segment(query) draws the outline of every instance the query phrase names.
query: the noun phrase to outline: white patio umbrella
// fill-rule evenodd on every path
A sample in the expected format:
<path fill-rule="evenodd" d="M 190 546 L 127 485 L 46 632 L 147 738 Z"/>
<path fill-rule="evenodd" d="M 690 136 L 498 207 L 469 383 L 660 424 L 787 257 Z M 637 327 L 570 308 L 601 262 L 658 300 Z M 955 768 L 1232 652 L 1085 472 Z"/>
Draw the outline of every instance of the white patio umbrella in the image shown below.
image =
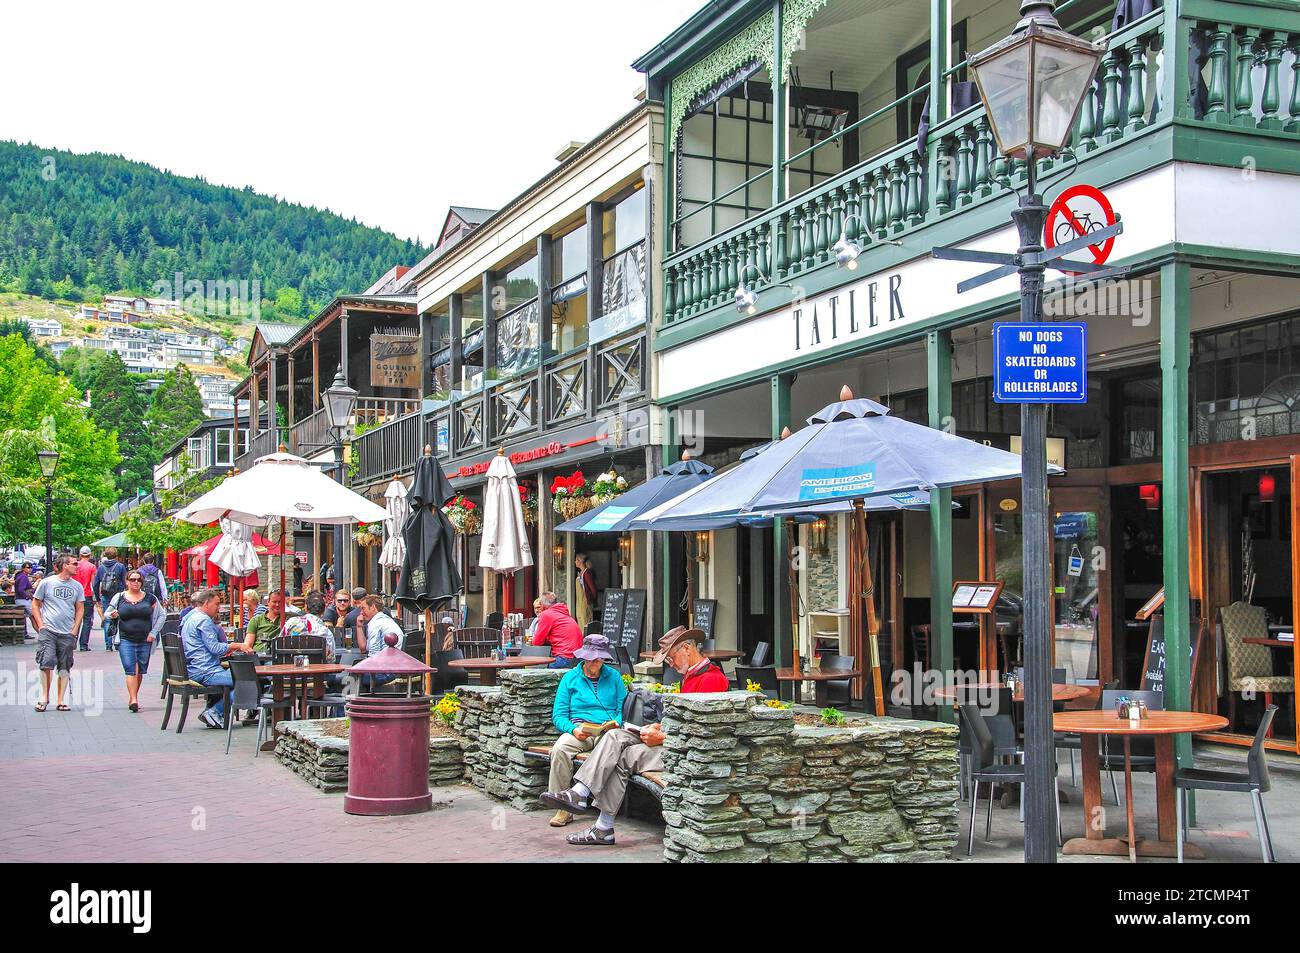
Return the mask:
<path fill-rule="evenodd" d="M 227 519 L 250 525 L 269 524 L 278 519 L 280 523 L 280 587 L 284 590 L 283 554 L 286 537 L 286 522 L 291 519 L 331 525 L 386 521 L 390 517 L 387 511 L 332 479 L 300 457 L 286 452 L 277 452 L 260 457 L 248 471 L 230 477 L 177 512 L 175 519 L 201 524 Z"/>
<path fill-rule="evenodd" d="M 209 557 L 209 561 L 228 574 L 231 580 L 230 591 L 232 625 L 236 623 L 237 599 L 242 600 L 243 588 L 241 582 L 239 594 L 235 592 L 234 580 L 241 579 L 260 567 L 260 561 L 252 541 L 253 527 L 228 518 L 219 520 L 222 536 Z"/>
<path fill-rule="evenodd" d="M 401 481 L 394 479 L 386 489 L 384 496 L 389 520 L 386 530 L 387 537 L 380 554 L 379 562 L 381 567 L 395 571 L 400 571 L 405 554 L 405 545 L 401 535 L 401 530 L 410 512 L 406 487 Z"/>
<path fill-rule="evenodd" d="M 533 565 L 533 558 L 524 519 L 515 471 L 502 450 L 497 452 L 488 469 L 484 504 L 483 539 L 480 551 L 480 566 L 500 572 L 508 573 Z"/>

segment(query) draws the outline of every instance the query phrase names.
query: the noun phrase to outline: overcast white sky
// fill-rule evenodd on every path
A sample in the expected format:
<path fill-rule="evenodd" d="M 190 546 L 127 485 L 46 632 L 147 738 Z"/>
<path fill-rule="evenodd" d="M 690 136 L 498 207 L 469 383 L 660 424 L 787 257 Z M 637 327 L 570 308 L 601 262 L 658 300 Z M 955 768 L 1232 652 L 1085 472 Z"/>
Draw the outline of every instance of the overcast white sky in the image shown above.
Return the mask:
<path fill-rule="evenodd" d="M 226 186 L 244 187 L 332 211 L 431 243 L 450 203 L 496 208 L 551 168 L 555 152 L 569 140 L 586 141 L 631 107 L 641 77 L 627 65 L 702 6 L 703 0 L 455 0 L 332 2 L 159 2 L 67 3 L 47 1 L 6 5 L 5 56 L 0 59 L 0 81 L 9 94 L 0 115 L 0 137 L 78 152 L 105 151 Z"/>

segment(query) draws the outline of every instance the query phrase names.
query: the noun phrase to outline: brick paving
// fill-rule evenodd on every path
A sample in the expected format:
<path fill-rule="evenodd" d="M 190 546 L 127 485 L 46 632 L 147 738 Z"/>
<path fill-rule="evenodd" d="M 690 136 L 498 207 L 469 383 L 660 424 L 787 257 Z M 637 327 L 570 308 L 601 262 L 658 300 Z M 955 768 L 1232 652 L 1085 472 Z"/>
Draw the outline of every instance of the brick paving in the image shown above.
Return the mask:
<path fill-rule="evenodd" d="M 177 711 L 167 732 L 159 731 L 162 714 L 157 669 L 148 676 L 141 692 L 142 713 L 129 713 L 117 654 L 100 648 L 77 654 L 74 671 L 81 694 L 70 713 L 33 711 L 31 691 L 38 682 L 33 645 L 0 647 L 0 787 L 9 805 L 0 817 L 0 859 L 7 861 L 343 861 L 660 862 L 662 826 L 652 821 L 620 819 L 616 848 L 570 848 L 562 834 L 546 824 L 550 812 L 518 812 L 466 785 L 434 789 L 434 812 L 399 818 L 360 818 L 344 813 L 341 794 L 323 795 L 277 764 L 273 756 L 252 757 L 255 727 L 236 727 L 229 757 L 223 754 L 226 733 L 202 727 L 194 704 L 183 735 L 174 733 Z M 1201 795 L 1199 825 L 1190 836 L 1216 862 L 1259 862 L 1259 849 L 1247 796 Z M 1300 768 L 1294 759 L 1272 755 L 1274 790 L 1265 797 L 1278 861 L 1300 861 Z M 1022 855 L 1022 830 L 1016 809 L 994 807 L 992 843 L 982 841 L 985 803 L 981 801 L 973 862 L 1018 861 Z M 1154 793 L 1150 774 L 1134 777 L 1136 814 L 1140 831 L 1154 827 Z M 1069 784 L 1069 765 L 1062 761 L 1062 789 L 1072 803 L 1063 807 L 1065 837 L 1081 835 L 1080 793 Z M 1198 763 L 1241 761 L 1240 749 L 1201 748 Z M 1108 783 L 1103 781 L 1112 834 L 1124 823 L 1122 809 L 1111 805 Z M 963 838 L 952 858 L 964 863 L 969 801 L 961 804 Z M 1120 859 L 1060 857 L 1063 862 L 1124 862 Z"/>
<path fill-rule="evenodd" d="M 661 825 L 620 818 L 616 848 L 572 848 L 563 842 L 563 833 L 580 829 L 576 824 L 557 832 L 547 825 L 549 812 L 518 812 L 466 785 L 434 789 L 435 811 L 409 817 L 367 818 L 345 814 L 342 794 L 323 795 L 265 754 L 253 758 L 254 727 L 236 727 L 229 756 L 224 755 L 225 732 L 207 729 L 194 718 L 199 707 L 193 704 L 183 735 L 175 734 L 178 704 L 167 732 L 160 731 L 162 708 L 157 670 L 150 673 L 141 692 L 142 712 L 127 712 L 122 670 L 116 654 L 101 647 L 76 656 L 74 670 L 91 689 L 99 678 L 105 700 L 99 713 L 75 703 L 71 712 L 35 712 L 25 693 L 14 696 L 14 682 L 21 673 L 28 685 L 37 684 L 33 645 L 0 648 L 0 789 L 6 792 L 7 809 L 0 816 L 0 857 L 7 861 L 97 862 L 102 861 L 453 861 L 642 862 L 662 860 Z"/>

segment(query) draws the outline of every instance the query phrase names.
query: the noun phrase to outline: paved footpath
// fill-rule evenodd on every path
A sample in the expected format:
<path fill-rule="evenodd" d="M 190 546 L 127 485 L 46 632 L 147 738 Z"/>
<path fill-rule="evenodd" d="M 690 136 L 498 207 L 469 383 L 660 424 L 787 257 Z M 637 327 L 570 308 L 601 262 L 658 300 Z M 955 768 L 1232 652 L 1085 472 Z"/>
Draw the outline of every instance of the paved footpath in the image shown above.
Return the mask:
<path fill-rule="evenodd" d="M 323 795 L 264 753 L 253 758 L 255 727 L 236 726 L 229 756 L 223 754 L 226 733 L 199 724 L 194 703 L 183 734 L 175 734 L 179 704 L 167 732 L 160 731 L 163 703 L 159 700 L 161 660 L 156 651 L 140 697 L 144 709 L 137 715 L 127 711 L 123 673 L 116 653 L 105 652 L 97 630 L 90 651 L 76 655 L 74 670 L 80 695 L 70 712 L 35 712 L 29 694 L 40 678 L 33 663 L 34 645 L 0 647 L 0 791 L 5 791 L 6 809 L 0 813 L 0 861 L 188 861 L 264 862 L 269 861 L 661 861 L 662 826 L 620 819 L 617 846 L 611 849 L 569 847 L 562 838 L 578 824 L 558 831 L 546 825 L 550 812 L 518 812 L 466 785 L 434 789 L 435 811 L 409 817 L 367 818 L 345 814 L 342 794 Z"/>

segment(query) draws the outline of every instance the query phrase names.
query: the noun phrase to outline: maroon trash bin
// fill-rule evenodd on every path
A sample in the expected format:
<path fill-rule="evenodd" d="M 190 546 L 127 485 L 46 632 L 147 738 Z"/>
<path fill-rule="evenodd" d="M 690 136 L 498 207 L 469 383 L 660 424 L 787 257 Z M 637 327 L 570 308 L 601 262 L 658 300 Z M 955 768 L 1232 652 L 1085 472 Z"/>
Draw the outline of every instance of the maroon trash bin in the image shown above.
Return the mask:
<path fill-rule="evenodd" d="M 432 699 L 428 695 L 388 696 L 361 694 L 347 700 L 346 709 L 349 720 L 349 756 L 348 789 L 344 802 L 345 812 L 360 815 L 401 815 L 431 810 L 432 796 L 429 786 L 429 726 Z M 376 655 L 351 667 L 349 671 L 356 675 L 375 674 L 421 675 L 436 671 L 396 648 L 396 635 L 385 635 L 386 648 Z"/>

